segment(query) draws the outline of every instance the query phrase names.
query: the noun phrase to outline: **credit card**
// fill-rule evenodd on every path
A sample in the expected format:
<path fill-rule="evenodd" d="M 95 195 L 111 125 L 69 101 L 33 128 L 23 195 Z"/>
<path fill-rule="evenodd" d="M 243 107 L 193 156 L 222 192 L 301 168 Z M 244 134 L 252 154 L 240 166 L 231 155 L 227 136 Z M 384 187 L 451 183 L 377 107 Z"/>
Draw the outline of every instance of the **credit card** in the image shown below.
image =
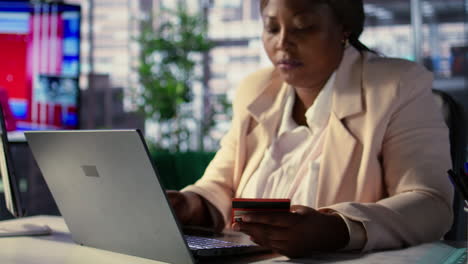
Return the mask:
<path fill-rule="evenodd" d="M 232 222 L 238 222 L 242 221 L 241 216 L 248 213 L 267 212 L 290 212 L 290 199 L 268 199 L 246 198 L 232 198 Z"/>

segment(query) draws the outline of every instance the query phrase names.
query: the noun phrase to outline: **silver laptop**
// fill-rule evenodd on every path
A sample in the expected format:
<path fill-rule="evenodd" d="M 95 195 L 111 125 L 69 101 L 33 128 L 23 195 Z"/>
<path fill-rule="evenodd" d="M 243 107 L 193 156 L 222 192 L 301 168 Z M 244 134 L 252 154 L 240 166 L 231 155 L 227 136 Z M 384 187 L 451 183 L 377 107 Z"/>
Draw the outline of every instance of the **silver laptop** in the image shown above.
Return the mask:
<path fill-rule="evenodd" d="M 172 263 L 193 263 L 195 257 L 243 253 L 264 250 L 251 242 L 247 236 L 236 232 L 221 236 L 203 237 L 183 234 L 170 206 L 165 192 L 151 161 L 144 139 L 138 130 L 106 130 L 84 131 L 34 131 L 25 133 L 29 145 L 49 188 L 70 231 L 74 241 L 79 244 L 131 255 Z"/>

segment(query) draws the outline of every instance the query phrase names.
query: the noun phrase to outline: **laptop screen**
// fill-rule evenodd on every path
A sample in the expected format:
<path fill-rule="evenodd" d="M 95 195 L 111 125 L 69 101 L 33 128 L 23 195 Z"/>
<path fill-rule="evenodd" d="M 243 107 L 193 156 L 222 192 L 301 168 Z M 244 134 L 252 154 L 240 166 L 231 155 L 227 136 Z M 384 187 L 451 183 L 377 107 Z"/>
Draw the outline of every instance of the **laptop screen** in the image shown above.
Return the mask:
<path fill-rule="evenodd" d="M 23 210 L 21 204 L 20 195 L 16 180 L 13 172 L 13 168 L 9 152 L 5 121 L 2 107 L 0 107 L 0 133 L 1 137 L 0 144 L 0 166 L 1 182 L 2 182 L 5 199 L 6 206 L 8 210 L 13 216 L 17 217 L 21 217 L 24 215 Z"/>

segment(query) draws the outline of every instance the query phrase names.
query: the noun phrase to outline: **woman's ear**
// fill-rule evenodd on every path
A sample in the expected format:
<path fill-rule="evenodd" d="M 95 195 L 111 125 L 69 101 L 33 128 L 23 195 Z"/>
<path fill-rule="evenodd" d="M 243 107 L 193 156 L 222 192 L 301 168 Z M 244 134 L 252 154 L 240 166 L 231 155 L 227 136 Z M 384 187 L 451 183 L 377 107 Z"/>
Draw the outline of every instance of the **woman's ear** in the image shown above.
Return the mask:
<path fill-rule="evenodd" d="M 348 31 L 344 31 L 343 34 L 342 41 L 341 39 L 342 45 L 342 46 L 346 48 L 349 44 L 349 40 L 351 33 Z"/>
<path fill-rule="evenodd" d="M 343 38 L 345 39 L 349 39 L 351 35 L 351 32 L 349 31 L 344 30 L 343 33 Z"/>

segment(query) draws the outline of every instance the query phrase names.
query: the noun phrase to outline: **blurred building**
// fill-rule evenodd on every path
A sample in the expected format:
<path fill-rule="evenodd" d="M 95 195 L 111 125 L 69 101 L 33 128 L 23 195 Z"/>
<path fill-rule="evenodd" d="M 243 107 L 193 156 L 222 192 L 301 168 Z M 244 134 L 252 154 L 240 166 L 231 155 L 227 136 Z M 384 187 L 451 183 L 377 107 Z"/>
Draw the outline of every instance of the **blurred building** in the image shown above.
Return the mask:
<path fill-rule="evenodd" d="M 81 97 L 81 117 L 80 124 L 82 128 L 137 128 L 144 129 L 144 118 L 132 111 L 136 110 L 132 103 L 132 91 L 135 87 L 137 82 L 135 71 L 137 66 L 138 50 L 135 40 L 139 32 L 139 21 L 146 11 L 153 9 L 153 0 L 66 0 L 67 3 L 79 4 L 82 8 L 81 57 L 81 71 L 80 86 L 82 90 Z M 88 76 L 93 76 L 91 80 Z"/>
<path fill-rule="evenodd" d="M 81 117 L 81 127 L 85 129 L 91 129 L 95 128 L 104 129 L 128 129 L 139 128 L 144 134 L 145 128 L 145 120 L 143 114 L 135 111 L 125 111 L 124 106 L 124 89 L 121 87 L 111 87 L 110 75 L 106 74 L 95 74 L 90 78 L 94 78 L 92 82 L 95 87 L 94 89 L 86 89 L 81 92 L 81 103 L 80 107 L 81 111 L 80 115 Z"/>
<path fill-rule="evenodd" d="M 204 7 L 206 17 L 209 23 L 209 37 L 217 44 L 205 61 L 205 79 L 208 90 L 204 91 L 199 84 L 194 86 L 194 112 L 203 113 L 203 93 L 218 94 L 227 94 L 229 99 L 233 98 L 236 86 L 243 77 L 260 68 L 270 64 L 263 50 L 261 39 L 262 24 L 259 7 L 259 0 L 132 0 L 68 0 L 67 2 L 81 4 L 83 13 L 82 51 L 83 89 L 88 86 L 87 76 L 92 61 L 94 74 L 109 74 L 111 87 L 122 87 L 125 100 L 125 109 L 132 108 L 131 91 L 137 84 L 137 77 L 134 70 L 138 65 L 138 47 L 133 38 L 137 36 L 139 31 L 139 19 L 154 13 L 156 21 L 159 7 L 174 7 L 184 1 L 193 10 L 202 12 Z M 434 72 L 436 79 L 434 83 L 435 88 L 449 91 L 457 96 L 463 104 L 468 104 L 466 82 L 467 71 L 466 62 L 467 50 L 466 39 L 466 0 L 448 0 L 444 1 L 428 0 L 396 0 L 392 1 L 372 0 L 364 0 L 367 19 L 365 31 L 360 39 L 371 48 L 389 57 L 398 57 L 413 60 L 425 65 L 428 69 Z M 229 125 L 229 117 L 220 118 L 217 128 L 209 135 L 215 143 L 226 131 Z M 89 42 L 89 11 L 91 6 L 93 27 L 92 42 Z M 92 56 L 93 60 L 90 61 L 90 43 L 93 43 Z"/>
<path fill-rule="evenodd" d="M 124 90 L 125 108 L 132 108 L 129 100 L 131 88 L 135 86 L 136 82 L 134 70 L 137 65 L 138 48 L 134 40 L 139 31 L 138 19 L 142 17 L 146 11 L 153 9 L 153 0 L 68 0 L 65 2 L 79 4 L 82 6 L 82 35 L 81 58 L 82 68 L 81 85 L 82 89 L 87 89 L 89 85 L 87 76 L 91 72 L 94 74 L 107 74 L 110 78 L 110 85 L 113 87 L 120 87 Z M 92 23 L 92 35 L 90 35 L 90 23 Z"/>

